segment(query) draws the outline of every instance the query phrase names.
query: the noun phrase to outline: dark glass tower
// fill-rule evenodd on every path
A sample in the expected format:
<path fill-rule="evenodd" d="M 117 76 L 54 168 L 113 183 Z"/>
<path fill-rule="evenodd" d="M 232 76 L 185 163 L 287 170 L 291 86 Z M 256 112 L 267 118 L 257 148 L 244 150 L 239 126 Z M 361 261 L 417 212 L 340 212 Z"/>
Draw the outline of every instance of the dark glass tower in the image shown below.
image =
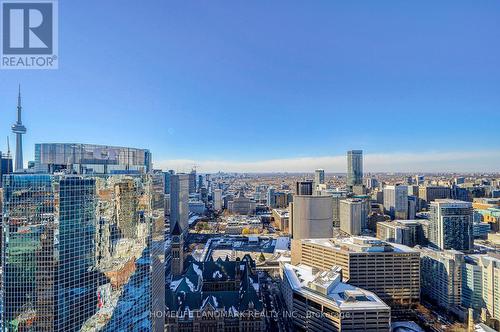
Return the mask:
<path fill-rule="evenodd" d="M 75 176 L 13 174 L 5 177 L 3 203 L 3 230 L 1 299 L 3 309 L 2 318 L 5 331 L 124 331 L 138 325 L 141 331 L 163 330 L 164 317 L 156 314 L 164 308 L 165 269 L 164 264 L 164 210 L 152 208 L 153 185 L 150 175 Z"/>
<path fill-rule="evenodd" d="M 347 152 L 347 187 L 351 187 L 363 184 L 363 150 L 351 150 Z"/>

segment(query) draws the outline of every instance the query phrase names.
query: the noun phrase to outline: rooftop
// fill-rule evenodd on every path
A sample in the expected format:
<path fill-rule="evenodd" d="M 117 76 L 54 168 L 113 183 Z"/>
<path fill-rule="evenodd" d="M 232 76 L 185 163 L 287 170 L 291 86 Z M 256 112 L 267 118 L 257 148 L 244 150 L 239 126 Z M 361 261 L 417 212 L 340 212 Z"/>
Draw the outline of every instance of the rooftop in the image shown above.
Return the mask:
<path fill-rule="evenodd" d="M 330 248 L 352 252 L 416 252 L 415 250 L 407 246 L 386 242 L 371 236 L 354 236 L 350 237 L 342 237 L 318 239 L 306 239 L 301 241 L 311 243 Z"/>
<path fill-rule="evenodd" d="M 373 293 L 342 282 L 342 275 L 340 267 L 334 267 L 330 270 L 319 270 L 306 265 L 297 265 L 285 264 L 283 268 L 284 273 L 293 290 L 301 293 L 311 298 L 315 298 L 319 300 L 327 301 L 341 309 L 348 310 L 363 310 L 369 308 L 391 309 Z"/>
<path fill-rule="evenodd" d="M 472 204 L 473 203 L 464 201 L 452 199 L 445 198 L 447 199 L 436 199 L 430 204 L 454 204 L 463 205 L 472 206 Z"/>

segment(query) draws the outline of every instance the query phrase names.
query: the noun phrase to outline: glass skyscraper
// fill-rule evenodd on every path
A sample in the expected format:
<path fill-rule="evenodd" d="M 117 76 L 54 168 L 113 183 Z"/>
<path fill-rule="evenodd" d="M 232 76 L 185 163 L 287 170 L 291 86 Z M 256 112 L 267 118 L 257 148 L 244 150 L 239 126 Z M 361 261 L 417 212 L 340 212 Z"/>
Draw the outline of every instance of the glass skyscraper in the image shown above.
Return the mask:
<path fill-rule="evenodd" d="M 3 197 L 3 231 L 2 264 L 3 269 L 1 289 L 3 311 L 2 318 L 4 331 L 121 331 L 129 330 L 150 331 L 163 330 L 163 317 L 159 315 L 164 305 L 164 211 L 152 208 L 152 191 L 151 178 L 145 175 L 139 176 L 118 175 L 108 176 L 10 175 L 5 178 Z"/>
<path fill-rule="evenodd" d="M 347 152 L 347 161 L 348 165 L 347 178 L 347 186 L 350 187 L 364 184 L 363 183 L 363 154 L 362 150 L 351 150 Z"/>
<path fill-rule="evenodd" d="M 463 251 L 467 251 L 473 249 L 473 214 L 472 203 L 448 199 L 438 199 L 430 203 L 430 209 L 429 207 L 431 228 L 430 233 L 430 241 L 432 245 L 442 250 L 447 250 L 451 249 Z"/>
<path fill-rule="evenodd" d="M 140 173 L 146 173 L 152 170 L 152 162 L 150 150 L 125 147 L 118 147 L 99 145 L 68 143 L 43 143 L 41 144 L 35 144 L 35 171 L 41 173 L 52 173 L 63 170 L 70 170 L 75 173 L 80 174 L 100 174 L 127 173 L 135 172 Z"/>

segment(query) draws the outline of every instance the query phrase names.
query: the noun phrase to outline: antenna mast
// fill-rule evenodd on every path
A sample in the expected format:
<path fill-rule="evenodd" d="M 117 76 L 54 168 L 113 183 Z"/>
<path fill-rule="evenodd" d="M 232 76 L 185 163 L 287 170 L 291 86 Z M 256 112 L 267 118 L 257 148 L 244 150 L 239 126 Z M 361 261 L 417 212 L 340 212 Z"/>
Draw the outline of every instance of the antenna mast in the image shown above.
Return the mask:
<path fill-rule="evenodd" d="M 10 172 L 10 164 L 9 159 L 11 159 L 10 151 L 10 147 L 9 136 L 7 136 L 7 150 L 8 148 L 7 153 L 7 174 L 11 173 Z"/>

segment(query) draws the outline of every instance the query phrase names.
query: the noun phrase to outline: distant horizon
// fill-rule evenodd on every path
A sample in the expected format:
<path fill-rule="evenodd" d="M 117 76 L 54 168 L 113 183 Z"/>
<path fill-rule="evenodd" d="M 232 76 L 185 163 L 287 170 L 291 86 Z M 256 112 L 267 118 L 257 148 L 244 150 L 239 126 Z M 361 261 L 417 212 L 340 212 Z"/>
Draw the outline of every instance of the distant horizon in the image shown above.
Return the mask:
<path fill-rule="evenodd" d="M 364 173 L 500 173 L 500 151 L 449 152 L 405 153 L 373 154 L 363 152 Z M 220 160 L 156 160 L 152 150 L 153 162 L 153 168 L 165 170 L 172 169 L 178 171 L 187 172 L 195 165 L 201 172 L 212 173 L 222 172 L 237 173 L 310 173 L 317 169 L 324 169 L 326 173 L 345 173 L 347 168 L 347 159 L 346 155 L 307 157 L 250 161 Z M 481 169 L 474 166 L 478 162 L 482 162 Z"/>
<path fill-rule="evenodd" d="M 29 161 L 34 161 L 34 144 L 82 144 L 103 146 L 124 147 L 150 150 L 152 157 L 153 169 L 168 170 L 172 169 L 178 172 L 188 172 L 195 166 L 203 173 L 216 173 L 220 172 L 231 173 L 313 173 L 315 169 L 324 169 L 326 173 L 336 173 L 341 174 L 346 173 L 347 165 L 347 150 L 344 155 L 305 157 L 261 160 L 200 160 L 190 159 L 158 160 L 154 152 L 146 146 L 131 146 L 108 144 L 92 142 L 66 142 L 46 140 L 33 143 L 33 152 L 28 159 L 25 151 L 25 167 Z M 366 153 L 363 149 L 356 148 L 352 150 L 363 150 L 364 173 L 427 173 L 431 174 L 440 173 L 446 174 L 453 173 L 500 173 L 500 150 L 484 151 L 486 150 L 445 152 L 433 151 L 426 152 L 374 153 Z M 473 166 L 480 162 L 482 167 Z M 12 146 L 11 155 L 14 159 Z"/>

